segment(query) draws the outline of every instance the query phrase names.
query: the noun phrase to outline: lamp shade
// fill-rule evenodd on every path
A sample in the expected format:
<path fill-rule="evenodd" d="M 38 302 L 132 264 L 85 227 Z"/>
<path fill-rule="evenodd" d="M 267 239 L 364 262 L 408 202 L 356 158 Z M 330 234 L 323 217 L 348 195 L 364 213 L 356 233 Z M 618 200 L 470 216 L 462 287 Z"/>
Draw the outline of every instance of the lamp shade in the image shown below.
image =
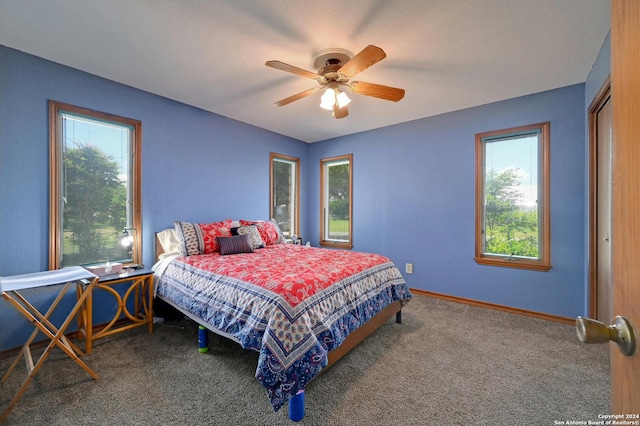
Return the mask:
<path fill-rule="evenodd" d="M 334 89 L 330 88 L 327 88 L 327 89 L 323 95 L 322 94 L 321 100 L 320 107 L 327 110 L 333 110 L 333 107 L 336 102 L 336 95 Z"/>
<path fill-rule="evenodd" d="M 120 245 L 125 248 L 130 247 L 133 245 L 134 239 L 133 235 L 128 231 L 131 230 L 135 230 L 132 228 L 124 228 L 121 235 L 120 240 Z"/>
<path fill-rule="evenodd" d="M 339 92 L 337 99 L 338 107 L 341 108 L 345 107 L 347 105 L 351 102 L 351 100 L 347 95 L 345 92 Z"/>

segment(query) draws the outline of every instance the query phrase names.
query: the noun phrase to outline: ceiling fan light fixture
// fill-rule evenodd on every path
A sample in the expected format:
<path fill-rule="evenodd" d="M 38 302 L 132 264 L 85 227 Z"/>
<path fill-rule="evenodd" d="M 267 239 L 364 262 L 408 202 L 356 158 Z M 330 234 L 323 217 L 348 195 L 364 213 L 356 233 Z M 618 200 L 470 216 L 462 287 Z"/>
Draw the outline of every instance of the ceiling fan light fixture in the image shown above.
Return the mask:
<path fill-rule="evenodd" d="M 323 95 L 322 94 L 321 100 L 320 107 L 324 109 L 332 111 L 334 106 L 336 102 L 336 94 L 335 90 L 331 88 L 327 88 L 327 89 Z"/>
<path fill-rule="evenodd" d="M 351 101 L 351 100 L 347 95 L 345 92 L 340 91 L 337 96 L 337 101 L 339 109 L 340 108 L 342 108 L 348 105 Z"/>

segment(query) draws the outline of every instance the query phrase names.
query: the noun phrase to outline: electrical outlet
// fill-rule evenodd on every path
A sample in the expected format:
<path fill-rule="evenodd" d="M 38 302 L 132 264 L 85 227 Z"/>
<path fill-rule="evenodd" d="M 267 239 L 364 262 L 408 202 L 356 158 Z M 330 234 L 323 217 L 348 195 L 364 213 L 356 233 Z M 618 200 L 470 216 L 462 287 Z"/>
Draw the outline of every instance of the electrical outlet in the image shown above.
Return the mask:
<path fill-rule="evenodd" d="M 405 266 L 405 272 L 408 274 L 413 274 L 413 264 L 411 263 L 406 263 Z"/>

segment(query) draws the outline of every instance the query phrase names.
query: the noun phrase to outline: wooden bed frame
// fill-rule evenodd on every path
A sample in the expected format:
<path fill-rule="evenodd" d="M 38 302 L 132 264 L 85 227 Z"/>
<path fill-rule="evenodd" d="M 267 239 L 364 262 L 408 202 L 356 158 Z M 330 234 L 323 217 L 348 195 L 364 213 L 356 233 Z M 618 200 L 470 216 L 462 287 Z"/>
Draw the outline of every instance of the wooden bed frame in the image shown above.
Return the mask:
<path fill-rule="evenodd" d="M 396 323 L 401 324 L 401 311 L 403 307 L 403 301 L 394 301 L 360 327 L 349 334 L 340 346 L 328 353 L 328 365 L 320 371 L 322 373 L 346 354 L 385 323 L 395 314 L 396 318 Z M 158 296 L 164 301 L 180 312 L 214 333 L 237 342 L 237 340 L 231 335 L 212 328 L 209 324 L 183 309 L 164 297 Z M 157 260 L 163 252 L 161 245 L 156 234 L 155 241 L 155 259 Z"/>

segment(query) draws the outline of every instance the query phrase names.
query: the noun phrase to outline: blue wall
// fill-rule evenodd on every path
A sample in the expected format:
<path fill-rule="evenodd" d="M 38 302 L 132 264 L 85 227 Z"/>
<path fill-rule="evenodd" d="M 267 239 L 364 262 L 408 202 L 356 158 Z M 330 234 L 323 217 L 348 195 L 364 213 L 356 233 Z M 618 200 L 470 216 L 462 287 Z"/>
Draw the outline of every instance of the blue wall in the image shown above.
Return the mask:
<path fill-rule="evenodd" d="M 287 137 L 217 115 L 4 47 L 0 46 L 0 178 L 0 223 L 2 227 L 0 238 L 0 274 L 7 275 L 45 270 L 48 262 L 48 100 L 55 100 L 142 121 L 142 152 L 143 260 L 151 265 L 153 257 L 153 233 L 173 224 L 173 220 L 208 221 L 238 216 L 261 218 L 269 218 L 269 155 L 272 151 L 301 158 L 301 185 L 306 186 L 307 144 Z M 305 216 L 301 218 L 302 232 L 307 233 Z"/>
<path fill-rule="evenodd" d="M 404 272 L 404 263 L 414 263 L 414 274 L 404 276 L 413 288 L 568 317 L 587 313 L 586 211 L 587 181 L 585 110 L 593 95 L 591 87 L 600 87 L 609 67 L 608 38 L 586 83 L 437 116 L 309 145 L 305 143 L 0 46 L 0 276 L 46 270 L 48 254 L 48 143 L 47 100 L 51 99 L 143 121 L 143 260 L 152 265 L 153 232 L 169 227 L 175 219 L 201 222 L 232 217 L 268 218 L 269 151 L 301 158 L 301 236 L 317 245 L 319 232 L 319 159 L 347 153 L 354 154 L 354 249 L 387 254 Z M 475 133 L 546 121 L 551 121 L 551 151 L 552 271 L 542 272 L 481 266 L 474 262 Z M 20 345 L 31 331 L 29 324 L 0 299 L 0 351 Z M 54 296 L 49 291 L 39 291 L 31 296 L 43 303 Z"/>
<path fill-rule="evenodd" d="M 568 317 L 584 314 L 585 273 L 586 269 L 583 253 L 585 249 L 584 227 L 585 167 L 583 160 L 585 147 L 584 122 L 584 85 L 580 84 L 555 90 L 463 110 L 315 144 L 310 147 L 310 188 L 309 228 L 311 235 L 318 235 L 319 219 L 319 163 L 321 158 L 353 152 L 354 206 L 353 238 L 355 250 L 379 252 L 388 256 L 403 269 L 405 263 L 414 263 L 414 275 L 404 275 L 411 288 L 419 289 Z M 478 265 L 474 262 L 475 233 L 475 133 L 547 121 L 551 122 L 551 196 L 552 268 L 549 273 Z"/>
<path fill-rule="evenodd" d="M 0 46 L 0 275 L 9 275 L 46 270 L 48 266 L 48 99 L 142 120 L 143 151 L 142 164 L 143 260 L 146 265 L 153 264 L 154 232 L 173 226 L 173 220 L 205 222 L 228 218 L 269 219 L 269 152 L 275 152 L 301 158 L 301 186 L 307 187 L 308 144 L 101 78 L 8 48 Z M 27 322 L 0 298 L 0 351 L 23 343 L 32 331 Z M 30 293 L 40 306 L 53 298 L 52 290 L 42 289 Z M 301 219 L 301 235 L 307 234 L 304 210 Z M 305 206 L 307 194 L 303 191 L 300 202 Z"/>

